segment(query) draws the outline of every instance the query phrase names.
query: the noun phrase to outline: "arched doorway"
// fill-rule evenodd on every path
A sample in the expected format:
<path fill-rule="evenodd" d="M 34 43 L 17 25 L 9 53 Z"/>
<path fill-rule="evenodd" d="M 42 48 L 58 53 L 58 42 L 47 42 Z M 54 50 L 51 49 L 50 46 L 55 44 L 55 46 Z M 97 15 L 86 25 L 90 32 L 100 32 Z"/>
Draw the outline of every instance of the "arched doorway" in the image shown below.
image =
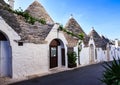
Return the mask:
<path fill-rule="evenodd" d="M 111 49 L 109 44 L 107 44 L 107 61 L 110 61 L 110 51 Z M 112 54 L 112 51 L 111 52 Z"/>
<path fill-rule="evenodd" d="M 50 46 L 50 68 L 58 67 L 63 66 L 65 66 L 65 52 L 64 45 L 62 41 L 58 39 L 53 39 L 55 40 L 52 40 L 49 46 Z"/>
<path fill-rule="evenodd" d="M 8 38 L 5 34 L 0 31 L 0 77 L 11 77 L 12 75 L 12 64 L 11 51 L 10 43 Z"/>
<path fill-rule="evenodd" d="M 90 44 L 90 63 L 94 63 L 94 48 L 93 44 Z"/>

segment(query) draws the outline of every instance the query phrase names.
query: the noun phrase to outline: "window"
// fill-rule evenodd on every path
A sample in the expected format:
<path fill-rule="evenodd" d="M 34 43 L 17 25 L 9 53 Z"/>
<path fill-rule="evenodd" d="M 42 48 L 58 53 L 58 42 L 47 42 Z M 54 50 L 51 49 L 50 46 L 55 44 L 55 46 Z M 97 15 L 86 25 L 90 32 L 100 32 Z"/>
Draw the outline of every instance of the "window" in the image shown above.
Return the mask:
<path fill-rule="evenodd" d="M 95 48 L 95 59 L 97 59 L 97 50 Z"/>
<path fill-rule="evenodd" d="M 56 54 L 57 50 L 56 47 L 51 47 L 51 57 L 56 57 L 56 56 L 57 52 Z"/>
<path fill-rule="evenodd" d="M 18 44 L 18 46 L 23 46 L 23 42 L 21 41 L 19 41 Z"/>

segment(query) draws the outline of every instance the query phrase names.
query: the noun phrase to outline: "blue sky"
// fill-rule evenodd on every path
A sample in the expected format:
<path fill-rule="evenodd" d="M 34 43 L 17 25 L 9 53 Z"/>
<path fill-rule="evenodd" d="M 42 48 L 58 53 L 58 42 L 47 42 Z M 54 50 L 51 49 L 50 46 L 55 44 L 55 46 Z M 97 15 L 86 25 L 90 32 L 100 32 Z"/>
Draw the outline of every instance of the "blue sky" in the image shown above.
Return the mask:
<path fill-rule="evenodd" d="M 73 16 L 78 22 L 86 33 L 88 34 L 91 30 L 92 26 L 99 34 L 102 34 L 107 37 L 111 39 L 115 39 L 116 38 L 120 39 L 120 0 L 38 0 L 44 7 L 55 22 L 58 22 L 64 25 L 68 20 L 71 14 L 73 14 Z M 16 9 L 20 7 L 23 9 L 25 9 L 35 0 L 15 0 L 15 9 Z"/>

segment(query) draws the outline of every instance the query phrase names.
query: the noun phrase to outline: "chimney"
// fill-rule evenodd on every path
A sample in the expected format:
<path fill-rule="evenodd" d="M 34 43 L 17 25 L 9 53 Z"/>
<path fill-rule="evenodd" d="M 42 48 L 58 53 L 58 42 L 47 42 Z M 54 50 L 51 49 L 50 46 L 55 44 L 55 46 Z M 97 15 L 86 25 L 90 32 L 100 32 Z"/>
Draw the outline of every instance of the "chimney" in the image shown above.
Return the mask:
<path fill-rule="evenodd" d="M 115 46 L 117 49 L 118 45 L 118 39 L 115 39 Z"/>
<path fill-rule="evenodd" d="M 8 0 L 9 4 L 12 10 L 13 8 L 14 10 L 14 0 Z"/>

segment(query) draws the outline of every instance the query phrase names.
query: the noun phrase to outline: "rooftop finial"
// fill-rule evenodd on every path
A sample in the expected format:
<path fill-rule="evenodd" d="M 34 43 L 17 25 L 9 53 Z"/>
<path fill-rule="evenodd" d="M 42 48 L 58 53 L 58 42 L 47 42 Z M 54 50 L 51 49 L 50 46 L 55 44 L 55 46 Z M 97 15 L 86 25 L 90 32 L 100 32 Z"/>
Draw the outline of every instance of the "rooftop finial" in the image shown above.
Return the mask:
<path fill-rule="evenodd" d="M 92 27 L 92 30 L 94 30 L 94 27 Z"/>
<path fill-rule="evenodd" d="M 70 19 L 73 18 L 73 14 L 71 14 L 70 17 Z"/>

